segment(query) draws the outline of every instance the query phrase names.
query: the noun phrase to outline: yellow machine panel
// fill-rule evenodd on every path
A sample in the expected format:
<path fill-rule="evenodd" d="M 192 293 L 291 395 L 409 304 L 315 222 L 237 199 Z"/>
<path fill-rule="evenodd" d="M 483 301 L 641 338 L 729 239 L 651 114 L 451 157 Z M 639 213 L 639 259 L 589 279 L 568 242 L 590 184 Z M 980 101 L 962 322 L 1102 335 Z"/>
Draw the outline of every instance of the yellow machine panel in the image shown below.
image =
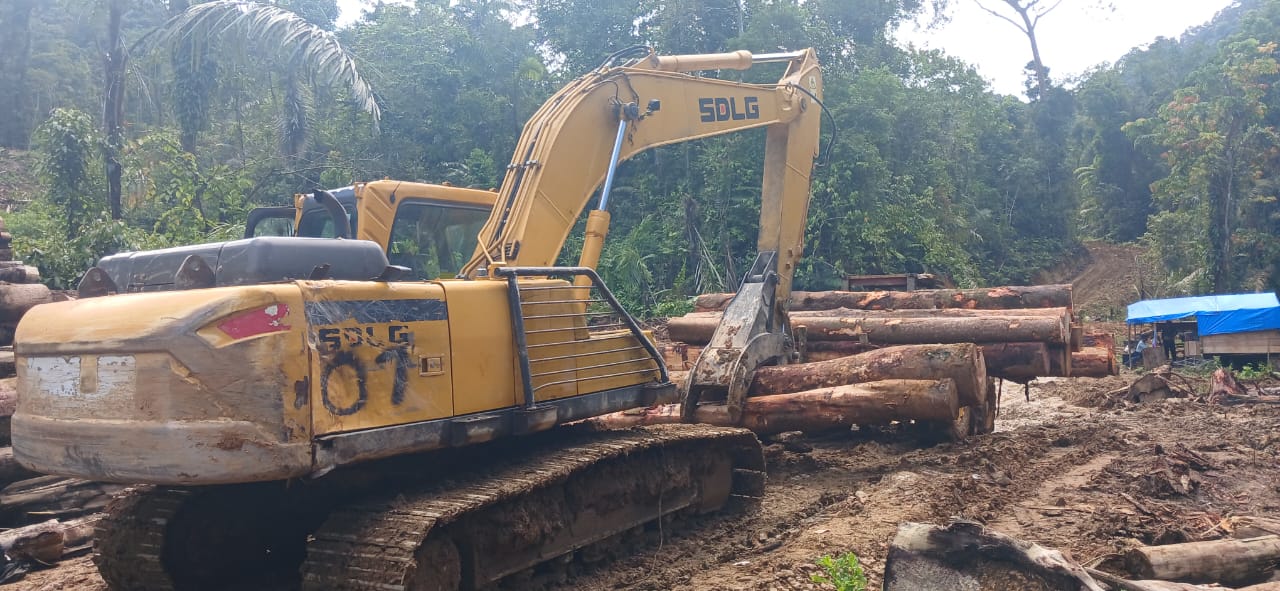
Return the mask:
<path fill-rule="evenodd" d="M 455 414 L 464 415 L 516 405 L 521 398 L 507 297 L 507 290 L 504 282 L 490 281 L 448 281 L 441 283 L 449 301 L 449 317 L 458 329 L 450 335 L 454 367 L 463 368 L 453 374 L 453 405 Z"/>
<path fill-rule="evenodd" d="M 435 283 L 410 283 L 301 281 L 312 348 L 313 377 L 311 387 L 313 432 L 318 435 L 437 419 L 453 415 L 449 318 L 444 289 Z"/>

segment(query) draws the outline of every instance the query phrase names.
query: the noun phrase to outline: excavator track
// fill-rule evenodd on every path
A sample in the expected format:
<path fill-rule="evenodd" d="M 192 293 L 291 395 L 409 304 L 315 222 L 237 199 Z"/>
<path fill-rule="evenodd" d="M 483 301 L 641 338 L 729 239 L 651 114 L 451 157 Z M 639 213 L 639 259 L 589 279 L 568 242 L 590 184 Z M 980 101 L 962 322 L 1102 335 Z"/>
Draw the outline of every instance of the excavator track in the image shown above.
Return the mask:
<path fill-rule="evenodd" d="M 481 449 L 456 450 L 444 461 L 407 461 L 308 486 L 273 483 L 187 488 L 139 486 L 114 500 L 96 530 L 95 561 L 108 586 L 118 591 L 187 591 L 297 589 L 312 590 L 406 590 L 469 589 L 488 585 L 678 511 L 704 512 L 716 510 L 736 498 L 757 498 L 764 493 L 764 458 L 759 442 L 750 431 L 701 425 L 662 425 L 620 431 L 570 427 Z"/>
<path fill-rule="evenodd" d="M 764 463 L 759 441 L 749 431 L 696 425 L 671 425 L 596 433 L 589 441 L 535 451 L 505 465 L 468 474 L 444 486 L 426 487 L 335 512 L 315 534 L 302 570 L 304 591 L 343 590 L 426 591 L 468 589 L 487 586 L 588 545 L 683 509 L 699 512 L 717 510 L 733 497 L 758 497 L 763 493 Z"/>
<path fill-rule="evenodd" d="M 155 489 L 144 487 L 128 490 L 113 500 L 106 509 L 104 518 L 95 526 L 95 561 L 104 580 L 114 589 L 135 589 L 151 591 L 168 591 L 174 589 L 173 582 L 165 571 L 161 559 L 168 525 L 189 495 L 189 491 L 178 489 Z"/>

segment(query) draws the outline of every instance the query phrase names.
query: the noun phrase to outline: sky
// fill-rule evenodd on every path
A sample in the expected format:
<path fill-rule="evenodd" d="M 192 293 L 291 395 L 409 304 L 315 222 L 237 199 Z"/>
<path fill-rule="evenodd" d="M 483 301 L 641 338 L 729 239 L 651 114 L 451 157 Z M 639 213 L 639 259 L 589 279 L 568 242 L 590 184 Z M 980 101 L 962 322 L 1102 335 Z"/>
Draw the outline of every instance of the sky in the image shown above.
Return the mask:
<path fill-rule="evenodd" d="M 1208 22 L 1216 13 L 1230 4 L 1232 0 L 1111 0 L 1115 10 L 1107 11 L 1096 8 L 1097 0 L 1062 0 L 1062 4 L 1041 20 L 1037 30 L 1043 60 L 1056 80 L 1077 76 L 1099 63 L 1113 62 L 1135 47 L 1144 46 L 1159 37 L 1177 37 L 1188 28 Z M 1021 96 L 1024 92 L 1024 68 L 1031 55 L 1027 38 L 1011 25 L 981 10 L 978 1 L 992 8 L 1003 6 L 1002 0 L 951 0 L 951 22 L 937 29 L 928 30 L 910 24 L 898 32 L 898 39 L 921 46 L 943 50 L 975 66 L 997 92 Z M 337 0 L 343 12 L 338 23 L 345 24 L 358 18 L 363 0 Z M 1006 7 L 1005 14 L 1013 14 Z"/>
<path fill-rule="evenodd" d="M 1040 21 L 1037 32 L 1042 59 L 1056 81 L 1076 76 L 1101 63 L 1115 61 L 1135 47 L 1144 46 L 1159 37 L 1177 37 L 1189 28 L 1208 22 L 1219 11 L 1231 4 L 1231 0 L 1112 0 L 1114 11 L 1099 10 L 1095 0 L 1062 0 L 1061 4 Z M 951 22 L 937 30 L 924 30 L 910 24 L 898 32 L 898 39 L 922 46 L 942 50 L 975 66 L 983 77 L 990 81 L 997 93 L 1024 95 L 1025 66 L 1031 59 L 1030 45 L 1025 35 L 1011 24 L 984 12 L 977 4 L 978 0 L 951 0 Z M 999 0 L 979 0 L 985 5 L 997 10 L 1005 4 Z M 1006 6 L 1003 14 L 1014 15 Z"/>

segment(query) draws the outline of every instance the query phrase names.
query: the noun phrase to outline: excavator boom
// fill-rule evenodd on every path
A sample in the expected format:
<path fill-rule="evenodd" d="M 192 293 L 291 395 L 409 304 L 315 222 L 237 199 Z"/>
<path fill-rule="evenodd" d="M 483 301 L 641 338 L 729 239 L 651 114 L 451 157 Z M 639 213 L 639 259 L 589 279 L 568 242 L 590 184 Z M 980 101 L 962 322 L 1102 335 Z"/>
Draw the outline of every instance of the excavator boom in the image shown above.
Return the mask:
<path fill-rule="evenodd" d="M 651 53 L 618 67 L 603 67 L 571 83 L 548 100 L 526 126 L 499 191 L 497 207 L 479 235 L 479 246 L 460 274 L 471 278 L 491 266 L 553 266 L 567 237 L 595 191 L 619 162 L 650 148 L 756 128 L 767 128 L 758 249 L 779 252 L 777 293 L 783 301 L 788 296 L 795 265 L 802 253 L 809 194 L 810 172 L 817 152 L 822 81 L 816 54 L 808 49 L 789 53 L 753 55 L 748 52 L 684 56 L 658 56 Z M 688 72 L 719 69 L 745 70 L 756 64 L 786 62 L 786 71 L 776 84 L 752 84 L 692 75 Z M 601 133 L 601 129 L 619 129 L 618 135 Z"/>

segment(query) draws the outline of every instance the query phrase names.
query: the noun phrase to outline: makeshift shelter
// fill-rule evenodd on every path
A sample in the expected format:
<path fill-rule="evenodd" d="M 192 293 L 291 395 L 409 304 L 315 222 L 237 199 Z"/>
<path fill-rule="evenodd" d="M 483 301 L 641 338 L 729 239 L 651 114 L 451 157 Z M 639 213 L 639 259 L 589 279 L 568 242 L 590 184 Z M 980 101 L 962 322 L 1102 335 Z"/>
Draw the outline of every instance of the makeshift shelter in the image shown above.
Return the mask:
<path fill-rule="evenodd" d="M 1128 306 L 1127 325 L 1134 325 L 1176 322 L 1194 323 L 1195 337 L 1187 340 L 1187 355 L 1253 355 L 1280 356 L 1280 301 L 1274 293 L 1251 293 L 1244 294 L 1217 295 L 1140 301 Z"/>

